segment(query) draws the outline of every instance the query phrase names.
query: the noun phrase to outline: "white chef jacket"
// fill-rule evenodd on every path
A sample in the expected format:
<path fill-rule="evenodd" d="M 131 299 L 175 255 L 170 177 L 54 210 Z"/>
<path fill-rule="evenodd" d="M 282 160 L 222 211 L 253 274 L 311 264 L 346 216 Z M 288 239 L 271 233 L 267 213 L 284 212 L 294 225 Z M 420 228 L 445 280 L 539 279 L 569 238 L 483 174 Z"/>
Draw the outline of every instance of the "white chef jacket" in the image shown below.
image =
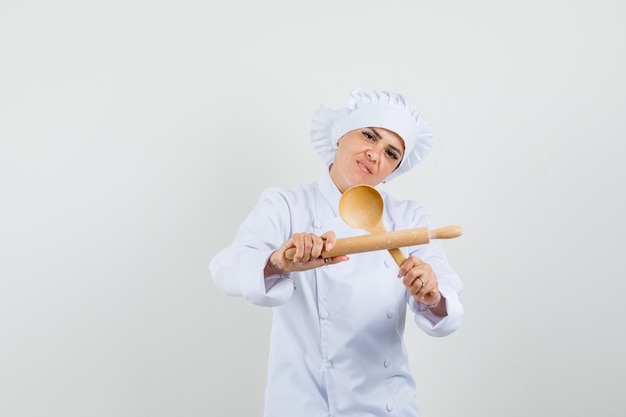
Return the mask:
<path fill-rule="evenodd" d="M 460 300 L 463 284 L 448 263 L 442 246 L 436 239 L 427 244 L 402 249 L 405 255 L 413 255 L 429 264 L 437 275 L 440 290 L 446 300 L 447 316 L 440 319 L 409 295 L 397 274 L 398 266 L 387 251 L 376 251 L 350 255 L 350 261 L 311 270 L 264 278 L 264 268 L 271 253 L 296 232 L 310 232 L 320 235 L 332 229 L 339 238 L 368 233 L 347 226 L 339 216 L 338 207 L 341 194 L 326 171 L 319 181 L 290 189 L 271 188 L 263 192 L 256 206 L 242 224 L 232 244 L 219 252 L 210 262 L 210 271 L 217 287 L 227 295 L 242 296 L 253 304 L 273 307 L 273 313 L 264 417 L 308 417 L 329 416 L 342 417 L 419 416 L 415 401 L 415 384 L 410 372 L 408 357 L 403 340 L 407 304 L 419 328 L 433 336 L 445 336 L 459 328 L 463 312 Z M 422 206 L 413 201 L 399 201 L 382 192 L 385 208 L 384 221 L 387 231 L 419 227 L 435 227 Z"/>

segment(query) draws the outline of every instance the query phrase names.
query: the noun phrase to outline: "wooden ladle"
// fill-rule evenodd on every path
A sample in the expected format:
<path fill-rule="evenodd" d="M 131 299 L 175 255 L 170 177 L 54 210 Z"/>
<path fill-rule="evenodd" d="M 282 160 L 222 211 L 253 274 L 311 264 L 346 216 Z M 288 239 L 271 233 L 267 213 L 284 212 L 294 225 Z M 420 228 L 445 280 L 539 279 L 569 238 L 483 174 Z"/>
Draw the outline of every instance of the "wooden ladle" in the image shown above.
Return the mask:
<path fill-rule="evenodd" d="M 342 255 L 387 249 L 400 267 L 405 258 L 399 247 L 411 246 L 429 243 L 430 239 L 447 239 L 462 236 L 462 228 L 458 226 L 447 226 L 431 230 L 425 227 L 387 232 L 383 222 L 384 203 L 382 198 L 375 188 L 367 185 L 357 185 L 350 188 L 343 193 L 339 203 L 339 209 L 342 219 L 351 227 L 369 231 L 371 235 L 356 236 L 337 239 L 332 249 L 321 253 L 322 258 L 330 258 Z M 293 260 L 295 253 L 295 248 L 290 248 L 285 251 L 285 257 Z"/>

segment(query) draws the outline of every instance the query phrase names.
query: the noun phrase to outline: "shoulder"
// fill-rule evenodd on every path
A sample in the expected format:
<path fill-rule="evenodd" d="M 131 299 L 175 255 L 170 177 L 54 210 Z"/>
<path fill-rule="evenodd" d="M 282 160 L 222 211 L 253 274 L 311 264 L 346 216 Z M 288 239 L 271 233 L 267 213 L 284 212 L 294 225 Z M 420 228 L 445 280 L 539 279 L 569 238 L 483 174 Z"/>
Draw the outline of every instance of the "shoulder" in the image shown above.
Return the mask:
<path fill-rule="evenodd" d="M 276 204 L 285 204 L 290 205 L 299 201 L 316 192 L 317 188 L 317 183 L 309 183 L 307 184 L 300 185 L 293 187 L 271 187 L 262 191 L 260 198 L 260 202 L 272 202 Z"/>
<path fill-rule="evenodd" d="M 397 219 L 397 223 L 403 223 L 401 227 L 408 227 L 429 226 L 431 221 L 426 208 L 421 202 L 411 199 L 398 199 L 385 192 L 381 192 L 385 206 L 385 210 L 392 219 Z"/>

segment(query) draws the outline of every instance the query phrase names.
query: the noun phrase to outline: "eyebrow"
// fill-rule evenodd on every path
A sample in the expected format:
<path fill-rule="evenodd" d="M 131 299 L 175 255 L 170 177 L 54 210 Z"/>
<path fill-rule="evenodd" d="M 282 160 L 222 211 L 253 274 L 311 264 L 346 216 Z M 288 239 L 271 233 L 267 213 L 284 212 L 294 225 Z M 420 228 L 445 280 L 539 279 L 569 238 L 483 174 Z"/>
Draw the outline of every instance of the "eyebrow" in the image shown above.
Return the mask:
<path fill-rule="evenodd" d="M 389 147 L 400 155 L 403 156 L 403 152 L 398 148 L 392 145 L 388 145 Z M 373 131 L 376 136 L 380 139 L 382 139 L 382 136 L 372 127 L 367 127 L 372 131 Z"/>

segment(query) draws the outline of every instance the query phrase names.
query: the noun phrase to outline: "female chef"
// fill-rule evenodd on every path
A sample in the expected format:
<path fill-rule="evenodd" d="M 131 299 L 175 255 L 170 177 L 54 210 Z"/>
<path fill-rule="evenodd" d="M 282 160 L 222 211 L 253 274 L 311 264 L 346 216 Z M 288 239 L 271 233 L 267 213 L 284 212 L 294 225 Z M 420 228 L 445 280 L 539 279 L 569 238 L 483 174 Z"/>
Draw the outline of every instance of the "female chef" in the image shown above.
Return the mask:
<path fill-rule="evenodd" d="M 449 263 L 439 241 L 402 249 L 406 258 L 400 268 L 386 250 L 334 257 L 325 262 L 320 256 L 323 249 L 330 250 L 337 238 L 366 234 L 346 225 L 339 216 L 338 207 L 341 194 L 355 184 L 377 185 L 405 173 L 422 161 L 431 148 L 432 134 L 428 124 L 410 103 L 401 94 L 370 89 L 357 89 L 351 92 L 348 106 L 344 108 L 319 107 L 314 113 L 311 130 L 312 145 L 327 167 L 316 182 L 289 189 L 271 188 L 264 191 L 255 207 L 242 224 L 232 244 L 218 252 L 209 265 L 216 286 L 227 295 L 242 296 L 250 302 L 274 308 L 268 368 L 264 417 L 350 416 L 357 417 L 393 415 L 407 417 L 419 416 L 415 400 L 415 383 L 411 374 L 403 338 L 406 316 L 409 311 L 417 327 L 433 336 L 447 336 L 459 327 L 463 312 L 460 300 L 463 285 Z M 400 201 L 383 192 L 385 226 L 388 231 L 420 227 L 436 227 L 421 205 L 411 200 Z M 295 256 L 292 261 L 285 257 L 285 250 L 295 248 Z"/>

